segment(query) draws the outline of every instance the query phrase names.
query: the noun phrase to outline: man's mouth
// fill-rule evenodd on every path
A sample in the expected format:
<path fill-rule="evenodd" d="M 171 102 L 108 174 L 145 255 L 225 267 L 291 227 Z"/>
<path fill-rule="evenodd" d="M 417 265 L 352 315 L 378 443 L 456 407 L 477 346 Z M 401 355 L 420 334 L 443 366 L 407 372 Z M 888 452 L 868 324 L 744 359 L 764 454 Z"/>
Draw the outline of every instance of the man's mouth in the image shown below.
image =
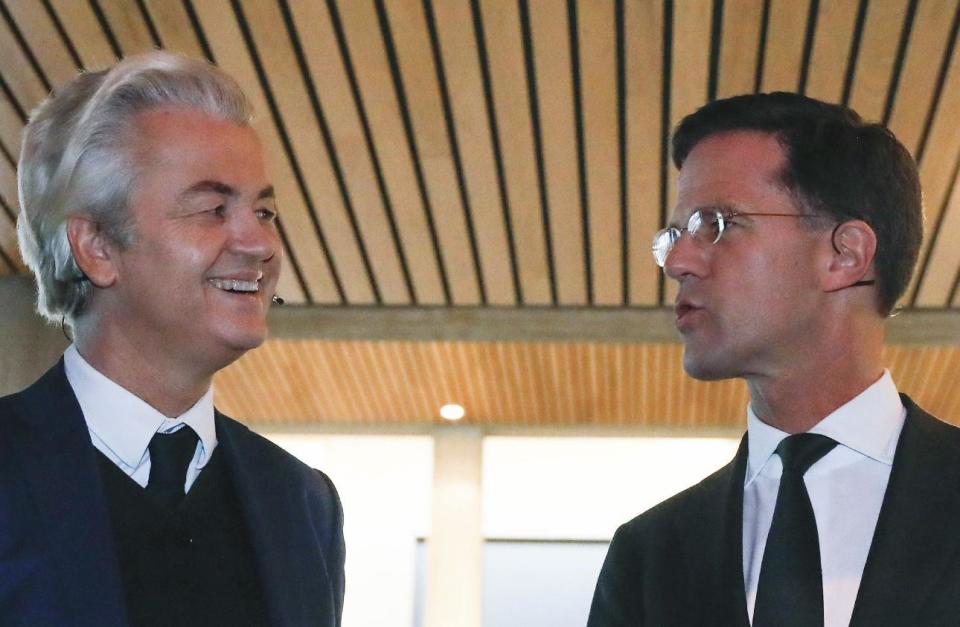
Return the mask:
<path fill-rule="evenodd" d="M 247 294 L 259 292 L 259 284 L 262 274 L 256 280 L 222 278 L 214 278 L 208 279 L 208 283 L 215 288 L 232 293 Z"/>
<path fill-rule="evenodd" d="M 695 312 L 702 310 L 702 308 L 686 302 L 681 302 L 676 304 L 675 309 L 675 323 L 678 327 Z"/>

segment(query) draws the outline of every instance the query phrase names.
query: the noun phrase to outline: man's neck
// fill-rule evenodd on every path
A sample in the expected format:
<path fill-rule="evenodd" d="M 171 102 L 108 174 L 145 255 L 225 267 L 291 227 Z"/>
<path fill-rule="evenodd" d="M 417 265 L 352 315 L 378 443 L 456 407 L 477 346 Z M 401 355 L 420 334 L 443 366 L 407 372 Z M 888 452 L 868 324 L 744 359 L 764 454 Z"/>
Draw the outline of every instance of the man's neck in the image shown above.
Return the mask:
<path fill-rule="evenodd" d="M 865 390 L 882 376 L 884 370 L 879 364 L 873 368 L 824 376 L 820 373 L 795 373 L 777 378 L 748 378 L 747 382 L 750 395 L 751 408 L 760 420 L 786 433 L 798 433 L 807 432 L 824 418 Z"/>
<path fill-rule="evenodd" d="M 210 387 L 215 370 L 208 373 L 186 364 L 181 360 L 172 360 L 166 355 L 143 355 L 136 351 L 123 350 L 122 345 L 107 347 L 78 333 L 75 339 L 77 350 L 88 363 L 102 374 L 135 395 L 166 416 L 171 418 L 179 416 L 195 405 Z"/>
<path fill-rule="evenodd" d="M 825 315 L 817 326 L 819 330 L 805 346 L 797 347 L 789 354 L 780 355 L 778 361 L 769 363 L 749 374 L 743 375 L 747 382 L 752 410 L 761 421 L 788 433 L 799 433 L 807 431 L 831 413 L 848 402 L 878 380 L 884 372 L 882 355 L 884 336 L 883 320 L 872 312 L 862 315 L 846 315 L 841 311 Z"/>

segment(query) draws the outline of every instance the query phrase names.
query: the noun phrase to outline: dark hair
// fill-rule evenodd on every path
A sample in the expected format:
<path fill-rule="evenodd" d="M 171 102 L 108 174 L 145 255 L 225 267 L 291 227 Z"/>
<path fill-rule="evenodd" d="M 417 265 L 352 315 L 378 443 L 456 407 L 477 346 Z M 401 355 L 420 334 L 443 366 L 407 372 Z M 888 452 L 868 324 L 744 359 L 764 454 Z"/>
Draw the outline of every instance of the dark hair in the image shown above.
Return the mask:
<path fill-rule="evenodd" d="M 883 315 L 889 314 L 906 288 L 917 259 L 922 237 L 922 208 L 921 191 L 916 164 L 906 148 L 881 124 L 864 122 L 856 112 L 844 106 L 826 103 L 794 93 L 777 93 L 742 95 L 709 103 L 681 121 L 672 137 L 673 160 L 678 169 L 695 146 L 706 137 L 727 131 L 750 130 L 773 134 L 785 148 L 787 163 L 781 175 L 782 184 L 800 199 L 801 208 L 813 214 L 829 216 L 841 221 L 853 219 L 862 220 L 874 230 L 878 240 L 875 259 L 878 287 L 878 308 Z"/>

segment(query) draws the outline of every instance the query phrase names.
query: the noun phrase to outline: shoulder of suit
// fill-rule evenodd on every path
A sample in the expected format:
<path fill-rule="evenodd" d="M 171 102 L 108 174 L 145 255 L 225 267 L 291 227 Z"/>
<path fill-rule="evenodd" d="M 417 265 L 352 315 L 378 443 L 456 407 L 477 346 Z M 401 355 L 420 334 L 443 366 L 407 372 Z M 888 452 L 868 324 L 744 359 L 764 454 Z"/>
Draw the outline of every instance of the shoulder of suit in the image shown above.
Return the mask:
<path fill-rule="evenodd" d="M 4 423 L 18 413 L 18 408 L 22 402 L 20 397 L 23 393 L 23 391 L 0 397 L 0 424 Z"/>
<path fill-rule="evenodd" d="M 907 420 L 916 429 L 922 432 L 932 440 L 940 444 L 960 449 L 960 428 L 943 420 L 931 414 L 920 407 L 907 395 L 900 393 L 901 398 L 907 411 Z"/>
<path fill-rule="evenodd" d="M 215 409 L 215 414 L 217 421 L 218 433 L 223 430 L 229 441 L 238 447 L 244 449 L 245 454 L 255 450 L 257 455 L 266 456 L 278 462 L 291 464 L 293 466 L 300 466 L 307 467 L 300 460 L 278 445 L 267 438 L 255 432 L 245 425 Z"/>
<path fill-rule="evenodd" d="M 24 392 L 23 390 L 3 396 L 0 396 L 0 414 L 4 415 L 19 403 Z"/>
<path fill-rule="evenodd" d="M 58 399 L 62 402 L 68 397 L 75 402 L 72 391 L 67 381 L 63 366 L 62 358 L 33 383 L 19 391 L 0 397 L 0 420 L 6 420 L 15 416 L 19 416 L 25 420 L 29 420 L 29 415 L 35 414 L 38 407 L 45 408 L 53 401 Z"/>
<path fill-rule="evenodd" d="M 217 410 L 216 415 L 218 427 L 224 430 L 232 445 L 242 450 L 242 456 L 249 461 L 254 456 L 261 459 L 258 463 L 269 466 L 273 470 L 292 474 L 299 477 L 309 484 L 319 484 L 325 489 L 332 489 L 332 484 L 327 475 L 303 462 L 285 449 L 263 436 L 250 429 L 245 425 Z"/>
<path fill-rule="evenodd" d="M 685 525 L 698 525 L 706 514 L 714 514 L 724 508 L 736 470 L 736 458 L 696 484 L 672 496 L 640 514 L 621 526 L 619 533 L 630 534 L 648 534 L 658 529 L 663 529 L 675 532 Z"/>

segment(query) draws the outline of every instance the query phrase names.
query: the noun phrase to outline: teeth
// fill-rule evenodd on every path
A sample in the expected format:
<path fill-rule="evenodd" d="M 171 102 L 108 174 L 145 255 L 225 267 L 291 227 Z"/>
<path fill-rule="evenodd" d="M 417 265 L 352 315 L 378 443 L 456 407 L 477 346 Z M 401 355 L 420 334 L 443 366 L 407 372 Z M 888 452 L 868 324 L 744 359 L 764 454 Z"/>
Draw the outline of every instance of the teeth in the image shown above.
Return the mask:
<path fill-rule="evenodd" d="M 248 281 L 229 279 L 209 279 L 209 281 L 215 288 L 232 291 L 253 292 L 258 291 L 258 281 Z"/>

